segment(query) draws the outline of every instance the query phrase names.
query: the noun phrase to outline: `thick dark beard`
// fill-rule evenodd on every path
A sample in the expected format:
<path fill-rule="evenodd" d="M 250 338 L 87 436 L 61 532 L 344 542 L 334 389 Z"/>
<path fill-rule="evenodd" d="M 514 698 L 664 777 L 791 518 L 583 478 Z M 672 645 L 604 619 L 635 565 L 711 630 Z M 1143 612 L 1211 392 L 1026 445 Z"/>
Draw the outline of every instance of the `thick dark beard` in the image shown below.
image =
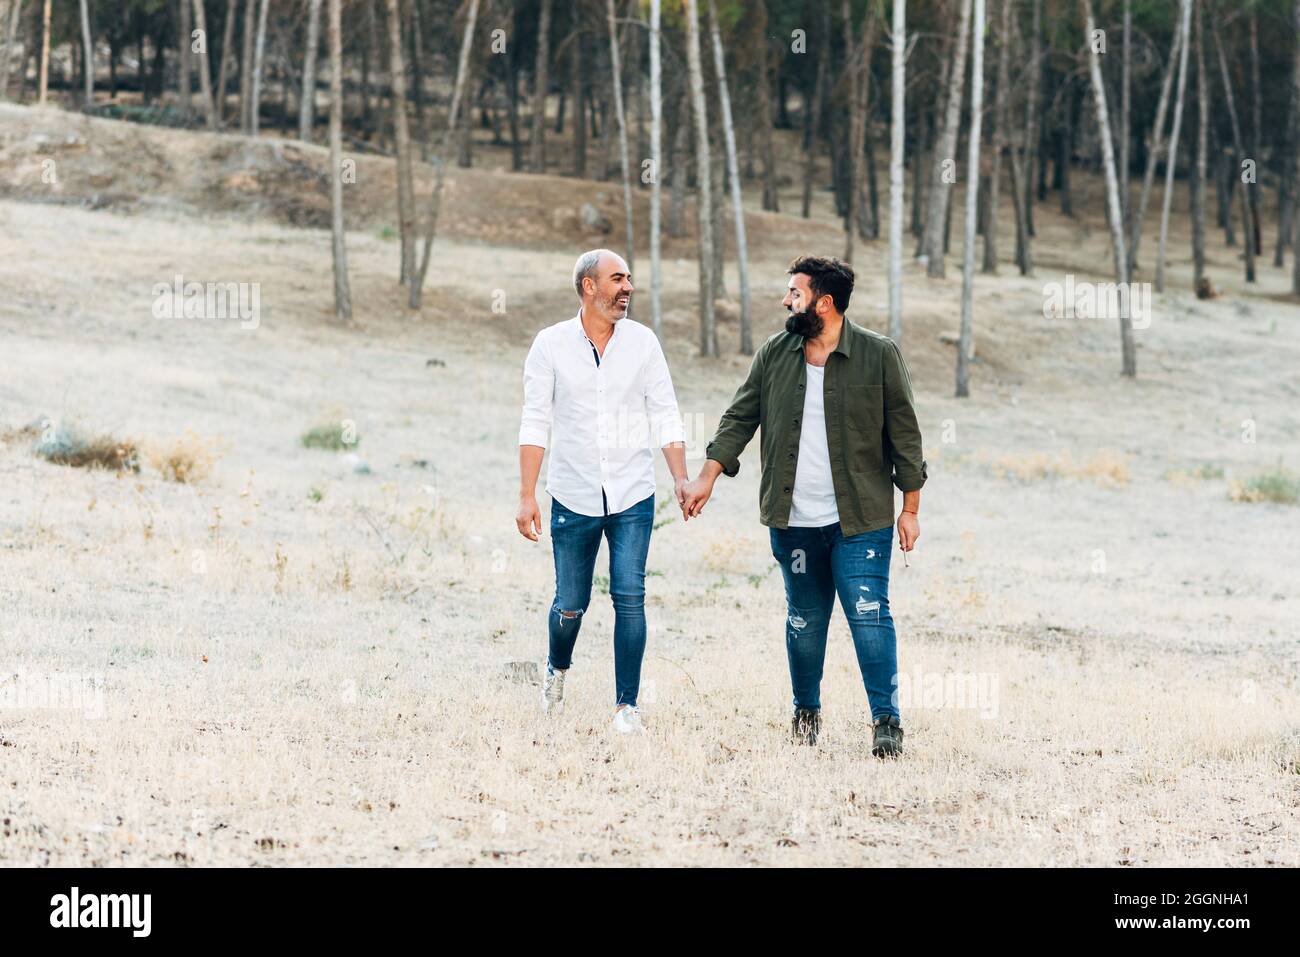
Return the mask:
<path fill-rule="evenodd" d="M 820 335 L 824 328 L 824 320 L 814 312 L 805 310 L 800 312 L 791 311 L 786 321 L 785 327 L 787 331 L 807 339 L 813 339 Z"/>

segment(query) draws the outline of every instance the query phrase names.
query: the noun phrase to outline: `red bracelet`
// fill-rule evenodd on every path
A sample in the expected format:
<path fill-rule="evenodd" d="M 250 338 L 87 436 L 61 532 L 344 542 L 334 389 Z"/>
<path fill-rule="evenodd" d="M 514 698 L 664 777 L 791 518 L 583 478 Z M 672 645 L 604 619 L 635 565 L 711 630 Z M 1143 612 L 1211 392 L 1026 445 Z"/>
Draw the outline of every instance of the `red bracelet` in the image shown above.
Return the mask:
<path fill-rule="evenodd" d="M 915 510 L 911 510 L 903 509 L 902 512 L 916 515 L 919 513 Z"/>

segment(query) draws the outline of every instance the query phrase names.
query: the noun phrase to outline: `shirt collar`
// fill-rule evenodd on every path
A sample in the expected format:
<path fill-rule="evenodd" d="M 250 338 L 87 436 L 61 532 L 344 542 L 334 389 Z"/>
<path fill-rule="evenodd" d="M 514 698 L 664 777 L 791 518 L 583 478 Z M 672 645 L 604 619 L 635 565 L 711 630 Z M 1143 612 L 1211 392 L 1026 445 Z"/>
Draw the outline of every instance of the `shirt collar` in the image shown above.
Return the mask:
<path fill-rule="evenodd" d="M 591 342 L 585 331 L 582 321 L 582 307 L 580 307 L 577 313 L 572 319 L 577 335 L 585 342 Z M 610 341 L 619 334 L 619 328 L 626 318 L 614 323 Z"/>

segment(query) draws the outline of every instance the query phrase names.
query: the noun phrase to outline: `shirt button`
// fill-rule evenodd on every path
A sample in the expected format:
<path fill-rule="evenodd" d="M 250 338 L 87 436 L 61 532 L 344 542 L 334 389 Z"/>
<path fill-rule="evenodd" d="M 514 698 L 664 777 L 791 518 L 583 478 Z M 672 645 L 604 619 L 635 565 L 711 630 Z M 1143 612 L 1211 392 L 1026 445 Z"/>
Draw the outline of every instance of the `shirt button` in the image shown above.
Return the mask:
<path fill-rule="evenodd" d="M 783 491 L 787 493 L 791 492 L 791 488 L 789 487 L 785 487 Z"/>

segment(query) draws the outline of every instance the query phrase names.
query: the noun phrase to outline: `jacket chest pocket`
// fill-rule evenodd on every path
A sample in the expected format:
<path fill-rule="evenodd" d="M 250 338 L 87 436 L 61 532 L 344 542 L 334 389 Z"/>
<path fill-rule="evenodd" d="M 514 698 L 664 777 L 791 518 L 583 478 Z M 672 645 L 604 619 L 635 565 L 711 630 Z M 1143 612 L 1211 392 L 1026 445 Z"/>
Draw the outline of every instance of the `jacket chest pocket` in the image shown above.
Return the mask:
<path fill-rule="evenodd" d="M 879 432 L 883 426 L 883 387 L 879 385 L 849 385 L 846 390 L 845 421 L 850 430 L 862 432 Z"/>
<path fill-rule="evenodd" d="M 846 406 L 844 411 L 848 457 L 852 467 L 856 470 L 875 468 L 882 462 L 882 435 L 884 422 L 883 387 L 879 385 L 850 385 L 845 390 Z"/>

